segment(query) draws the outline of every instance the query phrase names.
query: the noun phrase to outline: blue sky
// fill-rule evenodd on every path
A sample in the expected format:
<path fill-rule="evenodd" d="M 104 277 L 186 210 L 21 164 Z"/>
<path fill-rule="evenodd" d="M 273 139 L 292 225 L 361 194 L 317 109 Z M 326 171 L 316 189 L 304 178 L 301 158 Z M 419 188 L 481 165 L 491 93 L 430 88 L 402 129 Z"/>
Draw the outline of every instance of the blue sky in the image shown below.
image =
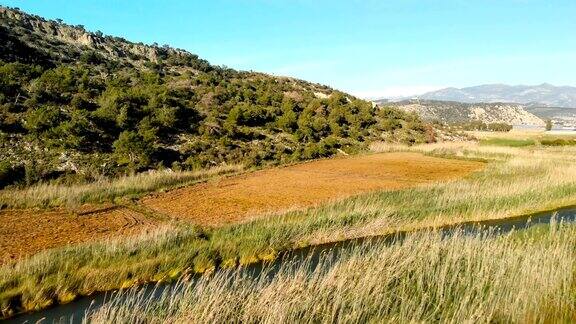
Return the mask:
<path fill-rule="evenodd" d="M 83 24 L 88 29 L 147 43 L 167 44 L 188 50 L 214 63 L 239 69 L 260 71 L 278 75 L 288 75 L 324 84 L 365 97 L 407 95 L 448 86 L 461 87 L 486 83 L 535 84 L 546 82 L 558 85 L 576 85 L 576 1 L 534 0 L 399 0 L 395 1 L 357 0 L 211 0 L 202 1 L 102 0 L 98 1 L 78 0 L 0 0 L 1 4 L 19 8 L 51 19 L 60 18 L 71 24 Z"/>

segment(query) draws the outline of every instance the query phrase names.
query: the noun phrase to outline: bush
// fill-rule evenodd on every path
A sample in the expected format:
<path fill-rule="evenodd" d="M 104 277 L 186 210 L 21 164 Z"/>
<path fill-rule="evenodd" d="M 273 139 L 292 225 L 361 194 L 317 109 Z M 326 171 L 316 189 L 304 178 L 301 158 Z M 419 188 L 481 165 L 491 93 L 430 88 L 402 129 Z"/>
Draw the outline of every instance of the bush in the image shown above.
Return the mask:
<path fill-rule="evenodd" d="M 498 132 L 508 132 L 512 130 L 513 126 L 505 123 L 492 123 L 487 125 L 488 130 Z"/>
<path fill-rule="evenodd" d="M 20 181 L 24 178 L 24 168 L 21 166 L 13 166 L 10 162 L 6 161 L 0 161 L 0 189 Z"/>
<path fill-rule="evenodd" d="M 96 168 L 100 175 L 109 176 L 177 163 L 183 168 L 200 168 L 221 163 L 247 163 L 251 165 L 274 165 L 297 159 L 309 159 L 334 155 L 338 147 L 362 147 L 361 143 L 386 138 L 392 141 L 420 142 L 422 136 L 427 130 L 417 116 L 392 108 L 377 109 L 368 102 L 354 98 L 349 95 L 297 80 L 285 80 L 249 72 L 239 72 L 225 68 L 212 67 L 192 54 L 173 55 L 168 49 L 161 48 L 167 59 L 154 63 L 141 56 L 139 64 L 130 65 L 125 61 L 111 61 L 97 50 L 74 55 L 71 59 L 82 62 L 72 64 L 61 61 L 42 67 L 26 64 L 0 62 L 0 128 L 18 143 L 18 152 L 25 152 L 25 147 L 33 147 L 43 152 L 74 158 L 78 173 L 89 174 Z M 63 162 L 56 159 L 51 164 L 43 164 L 41 171 L 29 166 L 28 183 L 41 180 L 46 175 L 56 175 Z M 333 93 L 325 98 L 317 98 L 313 92 Z M 24 161 L 29 158 L 22 153 L 15 159 Z M 201 67 L 193 72 L 180 66 Z M 202 149 L 194 147 L 201 142 Z"/>
<path fill-rule="evenodd" d="M 564 139 L 556 138 L 554 139 L 544 139 L 540 140 L 540 144 L 546 146 L 563 146 L 576 145 L 576 139 Z"/>
<path fill-rule="evenodd" d="M 504 132 L 508 132 L 512 130 L 514 126 L 504 123 L 493 123 L 487 124 L 481 121 L 476 120 L 465 123 L 455 124 L 455 126 L 459 127 L 464 130 L 469 131 L 483 131 Z"/>
<path fill-rule="evenodd" d="M 57 106 L 49 105 L 45 105 L 47 106 L 42 106 L 36 109 L 32 109 L 27 112 L 25 122 L 25 127 L 32 133 L 37 135 L 52 129 L 58 126 L 63 119 L 63 114 Z"/>
<path fill-rule="evenodd" d="M 79 60 L 82 62 L 87 64 L 98 65 L 104 62 L 105 61 L 103 57 L 99 54 L 93 51 L 86 51 L 81 54 Z"/>
<path fill-rule="evenodd" d="M 127 165 L 130 170 L 135 170 L 151 165 L 151 156 L 154 150 L 153 144 L 142 137 L 142 136 L 135 132 L 129 131 L 124 131 L 114 143 L 114 152 L 117 162 L 121 165 Z"/>

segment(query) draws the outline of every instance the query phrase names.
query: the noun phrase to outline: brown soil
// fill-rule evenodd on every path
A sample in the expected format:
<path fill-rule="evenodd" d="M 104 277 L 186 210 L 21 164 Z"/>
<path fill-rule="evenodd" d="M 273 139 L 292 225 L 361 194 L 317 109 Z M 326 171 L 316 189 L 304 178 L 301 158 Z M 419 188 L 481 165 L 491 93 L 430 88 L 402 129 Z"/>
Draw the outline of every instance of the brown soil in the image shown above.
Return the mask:
<path fill-rule="evenodd" d="M 96 211 L 84 210 L 74 214 L 65 210 L 45 211 L 23 210 L 9 210 L 0 212 L 0 264 L 10 260 L 20 258 L 47 249 L 101 239 L 116 235 L 124 235 L 135 234 L 150 225 L 152 221 L 140 214 L 123 207 L 116 208 L 104 208 Z"/>
<path fill-rule="evenodd" d="M 204 183 L 144 198 L 142 203 L 147 207 L 174 218 L 188 220 L 201 225 L 216 226 L 244 220 L 252 216 L 294 208 L 301 208 L 315 205 L 331 200 L 371 191 L 386 189 L 390 190 L 412 187 L 436 181 L 455 179 L 482 168 L 484 164 L 480 162 L 435 158 L 416 153 L 384 153 L 316 161 L 280 168 L 265 170 Z"/>
<path fill-rule="evenodd" d="M 429 157 L 415 153 L 386 153 L 316 161 L 287 167 L 265 170 L 216 180 L 146 197 L 141 202 L 145 208 L 175 219 L 180 219 L 208 226 L 216 226 L 244 220 L 259 214 L 278 212 L 291 208 L 303 208 L 340 198 L 374 190 L 407 188 L 436 181 L 455 179 L 482 168 L 484 163 Z M 111 206 L 85 206 L 72 212 L 63 209 L 51 211 L 31 210 L 10 210 L 0 211 L 0 264 L 36 253 L 42 250 L 117 236 L 136 234 L 160 222 L 125 207 Z"/>

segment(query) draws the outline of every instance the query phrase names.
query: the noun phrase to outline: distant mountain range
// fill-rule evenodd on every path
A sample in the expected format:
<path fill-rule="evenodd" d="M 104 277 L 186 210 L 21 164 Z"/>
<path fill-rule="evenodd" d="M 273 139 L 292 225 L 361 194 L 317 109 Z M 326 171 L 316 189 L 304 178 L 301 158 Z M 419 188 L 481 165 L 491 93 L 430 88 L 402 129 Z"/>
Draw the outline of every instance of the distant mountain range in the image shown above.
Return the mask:
<path fill-rule="evenodd" d="M 461 88 L 447 88 L 430 92 L 417 96 L 420 99 L 446 101 L 452 101 L 468 103 L 497 103 L 507 103 L 530 104 L 531 106 L 548 107 L 553 107 L 576 108 L 576 87 L 566 86 L 556 86 L 545 83 L 540 85 L 530 86 L 519 85 L 515 86 L 500 84 L 492 84 Z"/>
<path fill-rule="evenodd" d="M 408 112 L 414 112 L 421 116 L 424 120 L 431 121 L 440 121 L 444 123 L 465 123 L 473 121 L 480 121 L 487 124 L 496 123 L 505 123 L 511 125 L 519 125 L 544 126 L 545 123 L 543 119 L 526 110 L 524 106 L 519 104 L 499 103 L 466 103 L 450 101 L 444 101 L 417 99 L 413 99 L 396 102 L 388 102 L 376 101 L 376 103 L 382 106 L 392 106 Z"/>

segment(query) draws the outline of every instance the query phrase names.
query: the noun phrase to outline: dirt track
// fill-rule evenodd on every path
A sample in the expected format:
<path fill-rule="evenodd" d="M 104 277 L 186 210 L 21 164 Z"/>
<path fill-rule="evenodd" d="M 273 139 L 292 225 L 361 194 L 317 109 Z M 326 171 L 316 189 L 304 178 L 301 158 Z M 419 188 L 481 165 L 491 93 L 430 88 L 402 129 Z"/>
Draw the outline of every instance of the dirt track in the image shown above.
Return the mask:
<path fill-rule="evenodd" d="M 390 190 L 411 187 L 435 181 L 455 179 L 482 168 L 484 163 L 476 162 L 444 159 L 426 156 L 416 153 L 386 153 L 318 161 L 280 168 L 270 169 L 205 183 L 145 198 L 142 203 L 148 207 L 173 218 L 189 220 L 200 225 L 216 226 L 243 220 L 250 216 L 293 208 L 301 208 L 315 205 L 334 199 L 341 198 L 364 192 L 386 189 Z"/>
<path fill-rule="evenodd" d="M 101 239 L 115 235 L 125 235 L 134 234 L 152 224 L 151 220 L 126 208 L 117 208 L 83 215 L 75 215 L 64 210 L 49 211 L 17 210 L 4 211 L 0 212 L 0 264 L 13 259 L 36 253 L 43 250 L 66 245 Z"/>
<path fill-rule="evenodd" d="M 311 206 L 332 200 L 370 191 L 401 189 L 437 181 L 459 178 L 483 167 L 484 163 L 430 157 L 415 153 L 386 153 L 309 162 L 287 167 L 270 169 L 212 181 L 147 197 L 140 201 L 144 206 L 169 217 L 207 226 L 216 226 L 244 220 L 255 215 Z M 0 211 L 0 264 L 12 259 L 23 257 L 47 249 L 101 239 L 108 237 L 135 234 L 160 222 L 123 207 L 79 215 L 63 210 L 50 211 L 18 210 Z"/>

